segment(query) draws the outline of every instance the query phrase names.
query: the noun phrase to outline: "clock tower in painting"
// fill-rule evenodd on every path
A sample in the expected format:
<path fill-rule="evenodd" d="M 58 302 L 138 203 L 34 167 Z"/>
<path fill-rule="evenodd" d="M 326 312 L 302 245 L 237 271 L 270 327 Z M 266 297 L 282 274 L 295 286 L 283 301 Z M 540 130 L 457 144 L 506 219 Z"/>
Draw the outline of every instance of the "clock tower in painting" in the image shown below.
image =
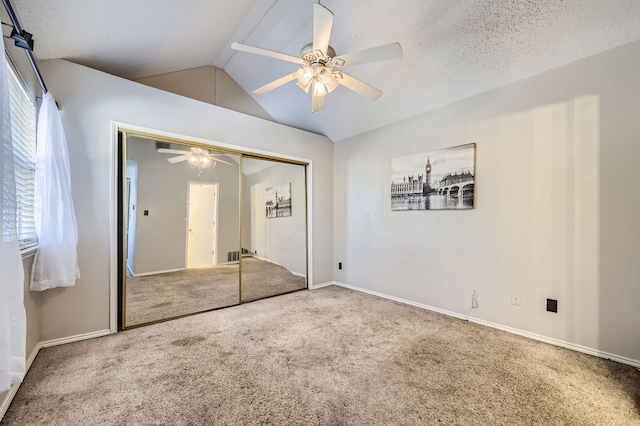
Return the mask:
<path fill-rule="evenodd" d="M 432 190 L 431 181 L 431 169 L 430 158 L 428 158 L 425 168 L 425 186 L 426 192 L 430 192 Z"/>

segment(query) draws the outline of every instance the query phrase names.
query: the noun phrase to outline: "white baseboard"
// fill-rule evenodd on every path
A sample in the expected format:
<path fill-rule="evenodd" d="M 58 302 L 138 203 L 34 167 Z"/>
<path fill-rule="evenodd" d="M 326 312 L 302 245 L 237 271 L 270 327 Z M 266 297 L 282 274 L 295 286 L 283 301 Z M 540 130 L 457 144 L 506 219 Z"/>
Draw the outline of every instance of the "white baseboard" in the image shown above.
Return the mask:
<path fill-rule="evenodd" d="M 329 281 L 329 282 L 322 283 L 311 285 L 309 287 L 310 290 L 314 290 L 322 288 L 333 285 L 340 285 L 333 281 Z"/>
<path fill-rule="evenodd" d="M 250 253 L 246 255 L 242 255 L 245 257 L 252 257 L 259 260 L 270 263 L 275 265 L 284 267 L 284 266 L 272 260 L 258 255 L 253 253 Z M 299 277 L 306 278 L 307 278 L 307 274 L 305 273 L 296 272 L 292 271 L 288 271 L 292 274 Z"/>
<path fill-rule="evenodd" d="M 324 287 L 332 284 L 349 289 L 391 300 L 454 317 L 503 331 L 572 350 L 636 367 L 640 370 L 640 360 L 636 360 L 587 347 L 577 344 L 522 330 L 470 316 L 419 303 L 354 286 L 339 282 L 335 281 L 319 285 Z M 320 288 L 319 286 L 314 286 L 313 289 Z"/>
<path fill-rule="evenodd" d="M 640 361 L 591 348 L 577 344 L 522 330 L 472 317 L 468 317 L 469 321 L 507 332 L 543 342 L 568 349 L 617 362 L 636 367 L 640 369 Z"/>
<path fill-rule="evenodd" d="M 259 260 L 268 262 L 273 263 L 270 259 L 267 258 L 254 253 L 250 253 L 251 257 L 252 257 Z"/>
<path fill-rule="evenodd" d="M 43 348 L 56 346 L 64 344 L 76 342 L 89 339 L 106 336 L 107 335 L 112 334 L 112 330 L 100 330 L 102 331 L 91 332 L 73 336 L 50 340 L 44 341 L 40 343 L 40 347 Z"/>
<path fill-rule="evenodd" d="M 178 268 L 176 269 L 162 270 L 158 271 L 154 271 L 136 274 L 132 274 L 134 278 L 135 277 L 141 277 L 145 276 L 154 275 L 165 273 L 176 272 L 185 270 L 187 268 Z"/>
<path fill-rule="evenodd" d="M 104 330 L 57 339 L 40 342 L 36 344 L 29 356 L 25 362 L 25 375 L 29 370 L 37 355 L 42 348 L 51 347 L 60 345 L 103 336 L 110 334 L 112 334 L 111 330 Z M 2 420 L 8 409 L 20 386 L 20 382 L 11 386 L 7 394 L 4 399 L 0 404 L 0 421 Z"/>
<path fill-rule="evenodd" d="M 250 256 L 256 259 L 273 264 L 278 266 L 282 266 L 277 262 L 273 260 L 266 257 L 263 257 L 256 254 L 250 254 Z"/>

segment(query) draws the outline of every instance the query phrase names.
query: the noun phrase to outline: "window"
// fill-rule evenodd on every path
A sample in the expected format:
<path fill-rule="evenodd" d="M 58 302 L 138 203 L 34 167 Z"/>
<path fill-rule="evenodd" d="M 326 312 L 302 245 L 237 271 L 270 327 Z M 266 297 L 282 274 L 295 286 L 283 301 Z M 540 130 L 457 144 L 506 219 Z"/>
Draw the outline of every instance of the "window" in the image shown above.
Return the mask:
<path fill-rule="evenodd" d="M 34 217 L 35 167 L 36 145 L 36 113 L 35 100 L 25 88 L 23 81 L 13 67 L 8 63 L 8 77 L 10 112 L 12 138 L 13 142 L 15 175 L 16 181 L 17 227 L 17 232 L 21 250 L 24 251 L 37 245 L 37 240 Z"/>

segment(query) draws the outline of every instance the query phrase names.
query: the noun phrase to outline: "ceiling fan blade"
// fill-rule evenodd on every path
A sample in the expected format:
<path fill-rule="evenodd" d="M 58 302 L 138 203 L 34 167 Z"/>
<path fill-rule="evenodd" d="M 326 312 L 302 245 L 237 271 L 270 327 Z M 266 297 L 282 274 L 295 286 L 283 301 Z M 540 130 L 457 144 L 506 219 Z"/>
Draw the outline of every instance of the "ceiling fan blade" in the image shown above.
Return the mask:
<path fill-rule="evenodd" d="M 235 50 L 250 53 L 256 54 L 299 64 L 304 64 L 304 59 L 296 57 L 282 53 L 265 49 L 264 49 L 235 42 L 231 44 L 231 48 Z"/>
<path fill-rule="evenodd" d="M 313 95 L 312 98 L 312 112 L 316 113 L 321 111 L 324 110 L 324 95 L 320 95 L 320 96 Z"/>
<path fill-rule="evenodd" d="M 390 60 L 401 58 L 403 53 L 401 45 L 396 42 L 342 55 L 335 58 L 335 67 L 343 67 L 367 63 Z"/>
<path fill-rule="evenodd" d="M 320 50 L 323 56 L 327 54 L 327 49 L 329 45 L 333 22 L 334 17 L 333 13 L 323 6 L 318 3 L 313 3 L 313 52 Z"/>
<path fill-rule="evenodd" d="M 337 72 L 333 74 L 337 82 L 347 88 L 372 100 L 377 100 L 380 96 L 384 93 L 378 89 L 363 82 L 353 77 L 341 72 Z"/>
<path fill-rule="evenodd" d="M 184 154 L 186 155 L 182 155 L 174 157 L 168 158 L 168 161 L 172 164 L 187 160 L 189 156 L 189 154 Z"/>
<path fill-rule="evenodd" d="M 162 148 L 160 148 L 156 150 L 158 153 L 177 154 L 185 154 L 189 152 L 190 151 L 179 150 Z"/>
<path fill-rule="evenodd" d="M 220 159 L 212 155 L 207 155 L 208 158 L 215 162 L 220 162 L 225 164 L 232 165 L 232 164 L 226 161 Z"/>
<path fill-rule="evenodd" d="M 295 79 L 296 79 L 296 73 L 292 73 L 284 76 L 261 87 L 253 91 L 253 93 L 260 95 L 264 94 L 285 84 Z"/>

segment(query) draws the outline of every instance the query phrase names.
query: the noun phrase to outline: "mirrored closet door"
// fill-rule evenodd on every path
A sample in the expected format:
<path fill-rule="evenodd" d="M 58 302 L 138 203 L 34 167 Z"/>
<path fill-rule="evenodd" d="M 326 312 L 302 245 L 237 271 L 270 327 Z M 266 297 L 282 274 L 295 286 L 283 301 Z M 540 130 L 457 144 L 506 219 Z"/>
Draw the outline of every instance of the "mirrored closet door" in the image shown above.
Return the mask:
<path fill-rule="evenodd" d="M 119 294 L 119 328 L 124 329 L 224 307 L 301 289 L 307 288 L 306 165 L 248 156 L 241 152 L 125 131 L 120 133 L 121 168 L 120 238 L 121 260 Z"/>
<path fill-rule="evenodd" d="M 242 242 L 243 254 L 241 263 L 242 301 L 245 302 L 306 288 L 306 231 L 305 166 L 255 158 L 244 156 L 242 160 L 242 202 Z"/>

